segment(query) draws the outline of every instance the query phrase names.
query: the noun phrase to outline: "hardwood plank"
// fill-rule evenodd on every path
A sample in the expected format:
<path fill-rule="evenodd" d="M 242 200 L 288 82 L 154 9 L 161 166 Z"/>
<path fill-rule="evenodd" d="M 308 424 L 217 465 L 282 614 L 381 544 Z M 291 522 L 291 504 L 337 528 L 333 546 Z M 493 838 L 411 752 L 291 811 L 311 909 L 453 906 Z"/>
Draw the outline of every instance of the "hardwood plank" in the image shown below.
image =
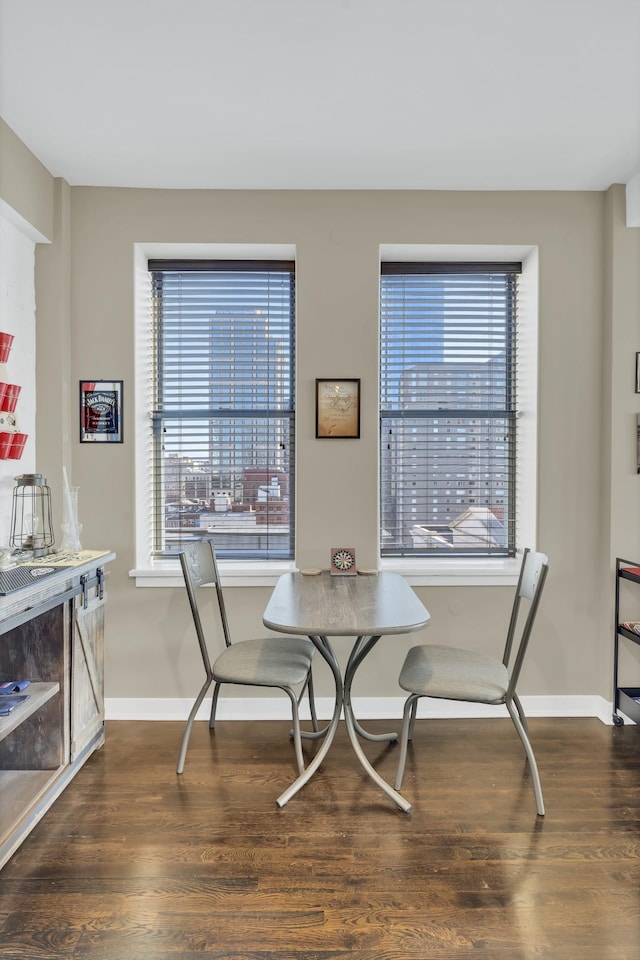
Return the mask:
<path fill-rule="evenodd" d="M 0 874 L 0 954 L 4 960 L 132 960 L 188 960 L 203 957 L 231 960 L 470 960 L 637 960 L 640 956 L 640 727 L 609 728 L 593 720 L 530 720 L 548 811 L 544 819 L 537 818 L 528 772 L 509 721 L 418 721 L 403 790 L 415 805 L 409 817 L 399 812 L 361 775 L 342 728 L 320 774 L 281 811 L 274 799 L 295 773 L 287 723 L 220 722 L 211 736 L 206 723 L 196 723 L 183 777 L 176 777 L 174 766 L 182 724 L 109 722 L 105 747 L 94 754 Z M 397 761 L 396 749 L 367 743 L 367 753 L 390 781 Z M 381 721 L 368 726 L 383 731 L 390 723 Z"/>

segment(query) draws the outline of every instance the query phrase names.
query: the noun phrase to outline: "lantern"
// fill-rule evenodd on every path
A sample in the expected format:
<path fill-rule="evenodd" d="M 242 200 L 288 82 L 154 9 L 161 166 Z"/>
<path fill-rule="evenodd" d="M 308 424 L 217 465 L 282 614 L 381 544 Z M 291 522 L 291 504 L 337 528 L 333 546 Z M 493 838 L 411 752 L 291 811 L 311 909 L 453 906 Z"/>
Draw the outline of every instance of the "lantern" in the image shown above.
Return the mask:
<path fill-rule="evenodd" d="M 54 538 L 51 511 L 51 492 L 46 480 L 41 474 L 25 474 L 15 478 L 17 482 L 13 494 L 10 545 L 18 552 L 25 552 L 34 557 L 45 556 L 53 551 Z"/>

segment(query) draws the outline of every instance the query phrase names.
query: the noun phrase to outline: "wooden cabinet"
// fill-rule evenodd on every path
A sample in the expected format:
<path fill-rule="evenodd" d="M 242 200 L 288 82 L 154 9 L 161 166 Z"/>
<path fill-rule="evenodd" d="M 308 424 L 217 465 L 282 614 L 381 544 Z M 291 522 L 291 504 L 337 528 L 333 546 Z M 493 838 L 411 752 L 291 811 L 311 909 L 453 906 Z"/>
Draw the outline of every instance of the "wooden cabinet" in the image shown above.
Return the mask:
<path fill-rule="evenodd" d="M 105 593 L 104 565 L 115 556 L 105 551 L 82 551 L 71 566 L 63 568 L 34 585 L 0 599 L 0 679 L 29 679 L 28 699 L 6 717 L 0 717 L 0 867 L 6 862 L 93 751 L 103 744 L 104 736 L 103 658 Z"/>

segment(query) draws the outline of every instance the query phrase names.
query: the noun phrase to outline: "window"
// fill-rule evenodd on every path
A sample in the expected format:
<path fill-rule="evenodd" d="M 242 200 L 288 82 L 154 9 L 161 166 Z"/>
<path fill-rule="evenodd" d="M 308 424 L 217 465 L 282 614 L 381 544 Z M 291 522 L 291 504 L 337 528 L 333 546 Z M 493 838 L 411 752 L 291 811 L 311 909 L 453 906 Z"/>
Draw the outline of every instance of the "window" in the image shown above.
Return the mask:
<path fill-rule="evenodd" d="M 294 538 L 294 325 L 295 281 L 294 264 L 289 261 L 197 261 L 148 260 L 152 294 L 153 365 L 151 505 L 154 557 L 173 557 L 185 541 L 209 535 L 220 558 L 292 558 Z"/>
<path fill-rule="evenodd" d="M 513 556 L 516 548 L 516 456 L 517 430 L 516 407 L 517 283 L 522 264 L 383 262 L 381 270 L 381 552 L 382 556 Z"/>

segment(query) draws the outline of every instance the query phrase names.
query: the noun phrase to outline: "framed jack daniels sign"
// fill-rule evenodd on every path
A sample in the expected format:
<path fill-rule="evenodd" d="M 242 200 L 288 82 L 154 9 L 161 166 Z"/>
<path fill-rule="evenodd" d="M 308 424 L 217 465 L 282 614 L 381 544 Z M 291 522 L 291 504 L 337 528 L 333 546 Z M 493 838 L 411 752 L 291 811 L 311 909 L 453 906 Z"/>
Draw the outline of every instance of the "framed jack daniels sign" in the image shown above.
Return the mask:
<path fill-rule="evenodd" d="M 122 404 L 123 398 L 123 380 L 100 380 L 94 381 L 80 380 L 80 442 L 117 443 L 123 442 Z"/>

